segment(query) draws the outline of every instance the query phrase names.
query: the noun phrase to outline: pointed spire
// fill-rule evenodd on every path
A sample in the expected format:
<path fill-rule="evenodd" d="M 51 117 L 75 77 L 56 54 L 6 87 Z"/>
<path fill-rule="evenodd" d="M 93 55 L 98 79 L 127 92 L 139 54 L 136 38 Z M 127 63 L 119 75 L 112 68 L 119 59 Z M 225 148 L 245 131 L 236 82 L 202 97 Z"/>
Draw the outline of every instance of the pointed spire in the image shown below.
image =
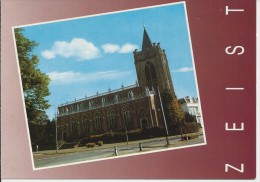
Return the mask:
<path fill-rule="evenodd" d="M 148 34 L 144 26 L 143 40 L 142 45 L 142 50 L 144 50 L 148 48 L 152 47 L 152 44 Z"/>

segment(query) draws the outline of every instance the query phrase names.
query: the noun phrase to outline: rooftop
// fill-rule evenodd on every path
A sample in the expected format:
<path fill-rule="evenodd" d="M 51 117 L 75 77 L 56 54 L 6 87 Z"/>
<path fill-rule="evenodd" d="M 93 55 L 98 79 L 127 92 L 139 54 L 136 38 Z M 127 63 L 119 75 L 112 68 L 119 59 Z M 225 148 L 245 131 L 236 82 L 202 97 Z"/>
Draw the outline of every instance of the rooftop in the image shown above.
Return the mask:
<path fill-rule="evenodd" d="M 66 102 L 58 105 L 58 107 L 59 107 L 72 104 L 88 100 L 93 99 L 98 97 L 107 95 L 112 93 L 116 93 L 122 91 L 122 90 L 126 90 L 134 88 L 139 87 L 138 83 L 136 83 L 136 84 L 124 87 L 122 84 L 121 88 L 113 90 L 108 89 L 108 91 L 106 92 L 100 93 L 96 92 L 98 93 L 96 95 L 88 96 L 90 97 L 86 96 L 84 98 L 78 99 L 74 98 L 76 99 L 73 101 Z"/>

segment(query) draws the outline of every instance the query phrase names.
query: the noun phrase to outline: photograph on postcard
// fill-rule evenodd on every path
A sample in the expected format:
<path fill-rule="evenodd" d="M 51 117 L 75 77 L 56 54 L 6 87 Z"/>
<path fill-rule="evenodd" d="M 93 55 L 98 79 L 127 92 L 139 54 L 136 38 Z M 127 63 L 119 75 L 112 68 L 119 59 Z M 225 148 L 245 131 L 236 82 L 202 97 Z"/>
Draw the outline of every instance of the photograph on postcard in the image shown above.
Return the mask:
<path fill-rule="evenodd" d="M 12 28 L 14 36 L 21 81 L 21 88 L 24 98 L 24 105 L 33 165 L 35 169 L 40 169 L 93 161 L 171 150 L 197 146 L 206 144 L 205 132 L 199 95 L 198 82 L 196 78 L 195 61 L 193 57 L 191 40 L 185 3 L 176 3 L 171 4 L 89 16 L 22 26 Z"/>

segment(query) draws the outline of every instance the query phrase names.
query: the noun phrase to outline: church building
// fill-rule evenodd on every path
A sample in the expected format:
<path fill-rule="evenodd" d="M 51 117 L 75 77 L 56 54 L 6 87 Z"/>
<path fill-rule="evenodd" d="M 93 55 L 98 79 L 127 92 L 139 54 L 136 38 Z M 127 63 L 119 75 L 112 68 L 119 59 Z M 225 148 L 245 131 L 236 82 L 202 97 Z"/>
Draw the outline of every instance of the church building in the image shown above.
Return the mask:
<path fill-rule="evenodd" d="M 138 81 L 133 85 L 125 87 L 123 85 L 121 88 L 114 90 L 109 90 L 104 93 L 97 93 L 96 95 L 65 103 L 58 106 L 57 120 L 58 130 L 63 140 L 75 138 L 86 137 L 92 135 L 101 134 L 106 132 L 127 131 L 155 127 L 165 127 L 163 117 L 160 99 L 160 93 L 166 90 L 170 90 L 174 92 L 172 81 L 165 50 L 160 47 L 160 43 L 152 43 L 145 28 L 143 34 L 142 50 L 136 50 L 133 52 L 134 60 Z"/>

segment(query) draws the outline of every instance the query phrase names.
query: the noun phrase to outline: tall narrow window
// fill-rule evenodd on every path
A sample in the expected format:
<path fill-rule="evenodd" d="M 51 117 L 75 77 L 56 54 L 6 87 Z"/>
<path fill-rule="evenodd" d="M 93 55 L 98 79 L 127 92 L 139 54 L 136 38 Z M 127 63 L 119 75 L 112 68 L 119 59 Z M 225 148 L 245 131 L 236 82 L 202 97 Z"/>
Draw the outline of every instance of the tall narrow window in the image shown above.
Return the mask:
<path fill-rule="evenodd" d="M 157 88 L 157 78 L 155 69 L 154 65 L 150 62 L 147 62 L 145 66 L 145 75 L 147 83 L 147 85 L 151 91 L 152 89 L 153 87 L 154 89 Z"/>
<path fill-rule="evenodd" d="M 78 130 L 77 129 L 77 122 L 75 118 L 74 118 L 71 123 L 71 131 L 73 135 L 76 135 Z"/>
<path fill-rule="evenodd" d="M 84 115 L 82 118 L 83 130 L 84 133 L 88 133 L 90 130 L 90 121 L 88 116 Z"/>
<path fill-rule="evenodd" d="M 95 118 L 94 125 L 94 129 L 97 131 L 102 131 L 103 127 L 102 129 L 102 118 L 100 113 L 96 113 Z"/>
<path fill-rule="evenodd" d="M 93 109 L 94 107 L 94 103 L 95 105 L 94 101 L 89 101 L 89 109 Z"/>
<path fill-rule="evenodd" d="M 118 95 L 116 94 L 114 98 L 114 103 L 118 103 Z"/>
<path fill-rule="evenodd" d="M 149 126 L 148 123 L 148 119 L 146 111 L 143 109 L 141 109 L 139 113 L 140 121 L 141 123 L 141 127 L 144 129 L 148 127 Z"/>
<path fill-rule="evenodd" d="M 61 113 L 62 114 L 66 113 L 65 112 L 64 108 L 62 108 Z"/>
<path fill-rule="evenodd" d="M 110 110 L 108 113 L 108 119 L 109 129 L 112 130 L 117 128 L 116 118 L 116 114 L 114 110 Z"/>
<path fill-rule="evenodd" d="M 133 100 L 134 99 L 134 95 L 132 91 L 129 91 L 128 94 L 128 98 L 129 100 Z"/>
<path fill-rule="evenodd" d="M 132 122 L 131 111 L 129 107 L 125 107 L 123 110 L 123 114 L 124 124 L 127 130 L 128 129 L 132 128 Z"/>
<path fill-rule="evenodd" d="M 73 112 L 74 110 L 73 106 L 70 107 L 70 112 Z"/>
<path fill-rule="evenodd" d="M 103 108 L 106 104 L 106 98 L 102 98 L 102 106 Z"/>
<path fill-rule="evenodd" d="M 82 102 L 79 107 L 80 107 L 80 111 L 83 111 L 84 109 L 84 104 Z"/>

